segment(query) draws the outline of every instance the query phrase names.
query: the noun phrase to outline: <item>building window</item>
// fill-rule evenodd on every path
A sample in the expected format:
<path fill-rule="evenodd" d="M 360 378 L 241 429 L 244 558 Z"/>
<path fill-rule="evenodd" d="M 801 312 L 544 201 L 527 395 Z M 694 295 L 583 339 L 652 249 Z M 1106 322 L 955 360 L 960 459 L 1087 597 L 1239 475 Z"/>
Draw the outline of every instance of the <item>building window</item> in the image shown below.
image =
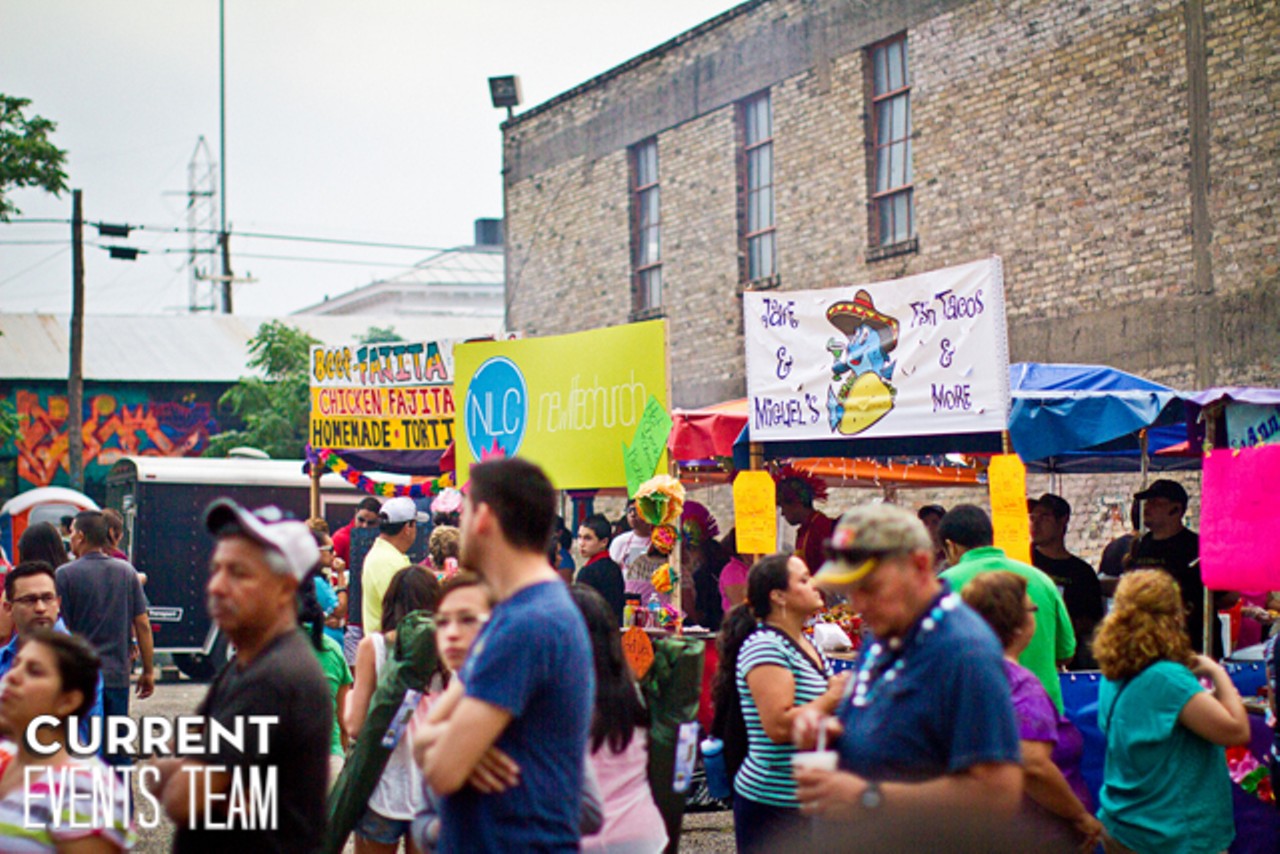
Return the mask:
<path fill-rule="evenodd" d="M 747 282 L 754 283 L 771 279 L 777 272 L 774 205 L 773 138 L 771 98 L 766 91 L 742 103 L 740 113 L 743 149 L 741 161 L 745 208 L 742 225 L 744 238 Z"/>
<path fill-rule="evenodd" d="M 907 241 L 915 235 L 912 181 L 910 94 L 907 41 L 905 34 L 873 46 L 870 50 L 871 92 L 870 169 L 872 179 L 871 227 L 872 245 L 889 246 Z"/>
<path fill-rule="evenodd" d="M 649 139 L 632 148 L 632 192 L 634 207 L 633 221 L 634 293 L 634 313 L 641 314 L 658 309 L 662 304 L 661 231 L 658 152 L 657 139 Z"/>

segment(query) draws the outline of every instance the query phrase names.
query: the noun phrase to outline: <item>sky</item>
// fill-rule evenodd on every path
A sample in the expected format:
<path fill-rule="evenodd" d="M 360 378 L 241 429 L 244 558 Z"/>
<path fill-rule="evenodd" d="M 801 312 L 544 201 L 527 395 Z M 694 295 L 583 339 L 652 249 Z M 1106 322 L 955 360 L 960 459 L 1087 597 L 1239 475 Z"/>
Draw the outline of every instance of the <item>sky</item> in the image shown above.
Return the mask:
<path fill-rule="evenodd" d="M 519 74 L 526 110 L 732 7 L 735 0 L 392 0 L 225 0 L 226 126 L 226 216 L 231 233 L 232 271 L 258 281 L 235 286 L 235 313 L 251 316 L 282 315 L 403 270 L 437 250 L 472 243 L 474 219 L 502 216 L 500 124 L 506 111 L 490 106 L 487 77 Z M 32 100 L 28 110 L 58 123 L 53 142 L 68 153 L 68 187 L 82 189 L 85 221 L 145 225 L 124 241 L 99 238 L 95 229 L 85 228 L 86 311 L 96 314 L 182 313 L 188 309 L 187 169 L 202 135 L 215 162 L 219 157 L 218 0 L 0 0 L 0 92 Z M 72 198 L 26 188 L 8 193 L 22 212 L 0 227 L 0 311 L 69 313 L 71 300 L 70 225 L 22 223 L 18 219 L 70 219 Z M 244 232 L 403 245 L 412 248 L 363 247 L 248 237 Z M 115 242 L 146 251 L 134 262 L 111 259 L 102 247 Z"/>

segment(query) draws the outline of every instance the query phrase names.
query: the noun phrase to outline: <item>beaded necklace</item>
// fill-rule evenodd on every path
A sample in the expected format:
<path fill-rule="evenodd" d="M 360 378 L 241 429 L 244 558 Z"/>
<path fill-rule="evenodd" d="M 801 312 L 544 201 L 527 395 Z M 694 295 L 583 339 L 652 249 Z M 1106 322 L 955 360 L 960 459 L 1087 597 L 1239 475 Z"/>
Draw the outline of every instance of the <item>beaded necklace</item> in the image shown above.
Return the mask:
<path fill-rule="evenodd" d="M 880 684 L 893 682 L 905 666 L 907 652 L 941 624 L 948 614 L 960 604 L 960 597 L 952 591 L 939 595 L 924 618 L 903 638 L 893 638 L 884 643 L 877 641 L 870 646 L 859 668 L 853 684 L 852 703 L 856 708 L 863 708 L 869 705 Z M 882 665 L 879 660 L 888 647 L 890 657 Z"/>

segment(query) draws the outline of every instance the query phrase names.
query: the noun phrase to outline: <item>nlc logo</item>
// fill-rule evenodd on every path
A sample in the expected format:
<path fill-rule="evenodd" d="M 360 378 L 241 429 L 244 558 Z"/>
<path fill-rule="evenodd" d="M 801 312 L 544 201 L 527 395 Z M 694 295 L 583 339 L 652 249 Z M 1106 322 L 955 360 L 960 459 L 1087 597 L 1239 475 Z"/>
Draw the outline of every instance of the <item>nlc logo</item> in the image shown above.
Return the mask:
<path fill-rule="evenodd" d="M 527 387 L 521 371 L 509 358 L 498 356 L 486 360 L 476 371 L 469 384 L 464 407 L 464 425 L 466 438 L 473 458 L 478 461 L 499 452 L 508 458 L 516 455 L 525 436 L 529 411 Z"/>

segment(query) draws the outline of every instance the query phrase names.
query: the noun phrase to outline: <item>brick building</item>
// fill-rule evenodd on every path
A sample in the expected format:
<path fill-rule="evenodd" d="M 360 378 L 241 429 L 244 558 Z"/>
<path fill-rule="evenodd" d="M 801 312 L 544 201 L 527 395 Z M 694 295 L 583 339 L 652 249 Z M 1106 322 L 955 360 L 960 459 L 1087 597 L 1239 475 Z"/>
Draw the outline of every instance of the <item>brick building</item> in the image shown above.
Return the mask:
<path fill-rule="evenodd" d="M 504 123 L 508 328 L 535 335 L 563 333 L 665 314 L 671 327 L 674 403 L 689 408 L 745 394 L 740 298 L 743 288 L 801 289 L 891 279 L 997 254 L 1003 255 L 1012 360 L 1101 362 L 1182 387 L 1226 383 L 1276 383 L 1280 348 L 1280 259 L 1275 206 L 1280 187 L 1280 4 L 1263 0 L 862 0 L 749 0 L 696 28 Z"/>

